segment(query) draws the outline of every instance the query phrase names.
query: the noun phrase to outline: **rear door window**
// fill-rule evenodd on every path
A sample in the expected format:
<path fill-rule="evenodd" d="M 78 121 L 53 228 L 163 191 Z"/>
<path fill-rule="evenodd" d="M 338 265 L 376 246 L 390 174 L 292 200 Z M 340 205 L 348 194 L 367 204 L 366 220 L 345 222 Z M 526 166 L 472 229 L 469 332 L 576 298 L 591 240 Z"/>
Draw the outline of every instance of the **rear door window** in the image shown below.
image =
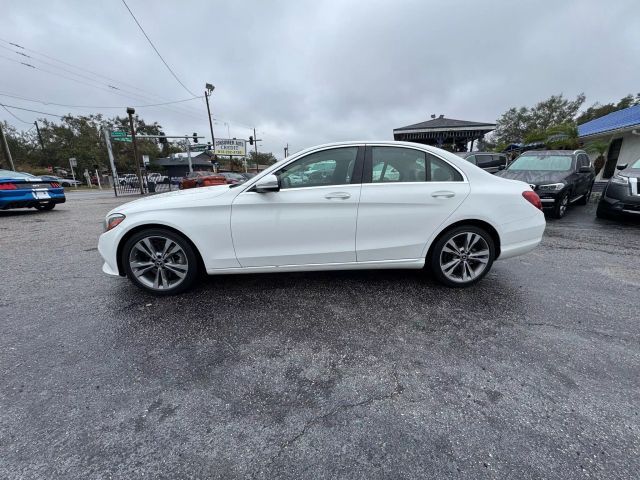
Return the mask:
<path fill-rule="evenodd" d="M 393 147 L 373 147 L 371 149 L 372 175 L 372 183 L 422 182 L 439 181 L 463 181 L 462 176 L 457 170 L 446 162 L 426 152 L 409 148 Z"/>

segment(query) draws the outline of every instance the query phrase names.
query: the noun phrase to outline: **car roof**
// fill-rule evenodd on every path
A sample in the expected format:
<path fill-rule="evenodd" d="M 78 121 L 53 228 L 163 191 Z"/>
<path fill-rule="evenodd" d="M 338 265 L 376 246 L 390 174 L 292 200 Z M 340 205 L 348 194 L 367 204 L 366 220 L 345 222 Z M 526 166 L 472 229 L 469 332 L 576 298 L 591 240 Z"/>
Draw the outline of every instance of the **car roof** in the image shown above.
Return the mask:
<path fill-rule="evenodd" d="M 538 155 L 550 155 L 567 156 L 571 156 L 582 153 L 587 153 L 583 150 L 529 150 L 522 153 L 521 156 L 529 154 Z"/>
<path fill-rule="evenodd" d="M 454 152 L 454 153 L 462 158 L 465 158 L 471 155 L 481 154 L 494 155 L 506 155 L 503 153 L 497 152 L 477 151 L 473 151 L 469 152 Z"/>

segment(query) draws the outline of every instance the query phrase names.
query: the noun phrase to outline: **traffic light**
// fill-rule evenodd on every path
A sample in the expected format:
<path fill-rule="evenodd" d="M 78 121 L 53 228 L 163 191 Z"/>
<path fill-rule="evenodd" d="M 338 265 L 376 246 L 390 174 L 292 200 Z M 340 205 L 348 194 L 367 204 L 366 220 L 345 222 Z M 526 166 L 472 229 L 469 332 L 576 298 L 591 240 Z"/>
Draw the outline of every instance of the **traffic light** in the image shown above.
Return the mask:
<path fill-rule="evenodd" d="M 158 139 L 159 143 L 162 144 L 166 144 L 167 142 L 167 140 L 165 136 L 160 136 Z M 162 135 L 164 135 L 164 132 L 158 132 Z"/>
<path fill-rule="evenodd" d="M 198 143 L 197 133 L 195 131 L 193 134 L 193 139 L 194 143 Z"/>
<path fill-rule="evenodd" d="M 207 150 L 212 150 L 212 144 L 211 142 L 207 142 Z"/>
<path fill-rule="evenodd" d="M 249 136 L 249 144 L 252 145 L 254 144 L 254 140 L 253 136 Z"/>

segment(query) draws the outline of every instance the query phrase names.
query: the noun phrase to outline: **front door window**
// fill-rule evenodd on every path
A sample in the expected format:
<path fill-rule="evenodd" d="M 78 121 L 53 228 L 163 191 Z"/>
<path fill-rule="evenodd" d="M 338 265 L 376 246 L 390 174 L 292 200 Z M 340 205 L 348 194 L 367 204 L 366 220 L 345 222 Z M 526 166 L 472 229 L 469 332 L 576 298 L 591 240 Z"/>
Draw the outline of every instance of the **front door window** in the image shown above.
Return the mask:
<path fill-rule="evenodd" d="M 345 147 L 325 150 L 307 155 L 284 167 L 275 174 L 280 180 L 280 189 L 301 188 L 336 185 L 343 185 L 351 183 L 358 147 Z"/>

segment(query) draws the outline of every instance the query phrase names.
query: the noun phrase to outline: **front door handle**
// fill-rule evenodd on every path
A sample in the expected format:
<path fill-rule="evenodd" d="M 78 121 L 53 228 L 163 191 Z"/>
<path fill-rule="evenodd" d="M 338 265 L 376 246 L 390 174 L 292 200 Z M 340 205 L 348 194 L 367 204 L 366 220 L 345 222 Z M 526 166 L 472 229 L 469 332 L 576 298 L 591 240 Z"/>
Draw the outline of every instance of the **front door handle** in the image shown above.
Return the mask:
<path fill-rule="evenodd" d="M 437 192 L 433 192 L 431 196 L 435 198 L 451 198 L 455 196 L 455 192 L 449 191 L 435 191 Z"/>
<path fill-rule="evenodd" d="M 347 199 L 351 197 L 350 193 L 344 192 L 332 192 L 325 195 L 326 200 L 327 199 Z"/>

